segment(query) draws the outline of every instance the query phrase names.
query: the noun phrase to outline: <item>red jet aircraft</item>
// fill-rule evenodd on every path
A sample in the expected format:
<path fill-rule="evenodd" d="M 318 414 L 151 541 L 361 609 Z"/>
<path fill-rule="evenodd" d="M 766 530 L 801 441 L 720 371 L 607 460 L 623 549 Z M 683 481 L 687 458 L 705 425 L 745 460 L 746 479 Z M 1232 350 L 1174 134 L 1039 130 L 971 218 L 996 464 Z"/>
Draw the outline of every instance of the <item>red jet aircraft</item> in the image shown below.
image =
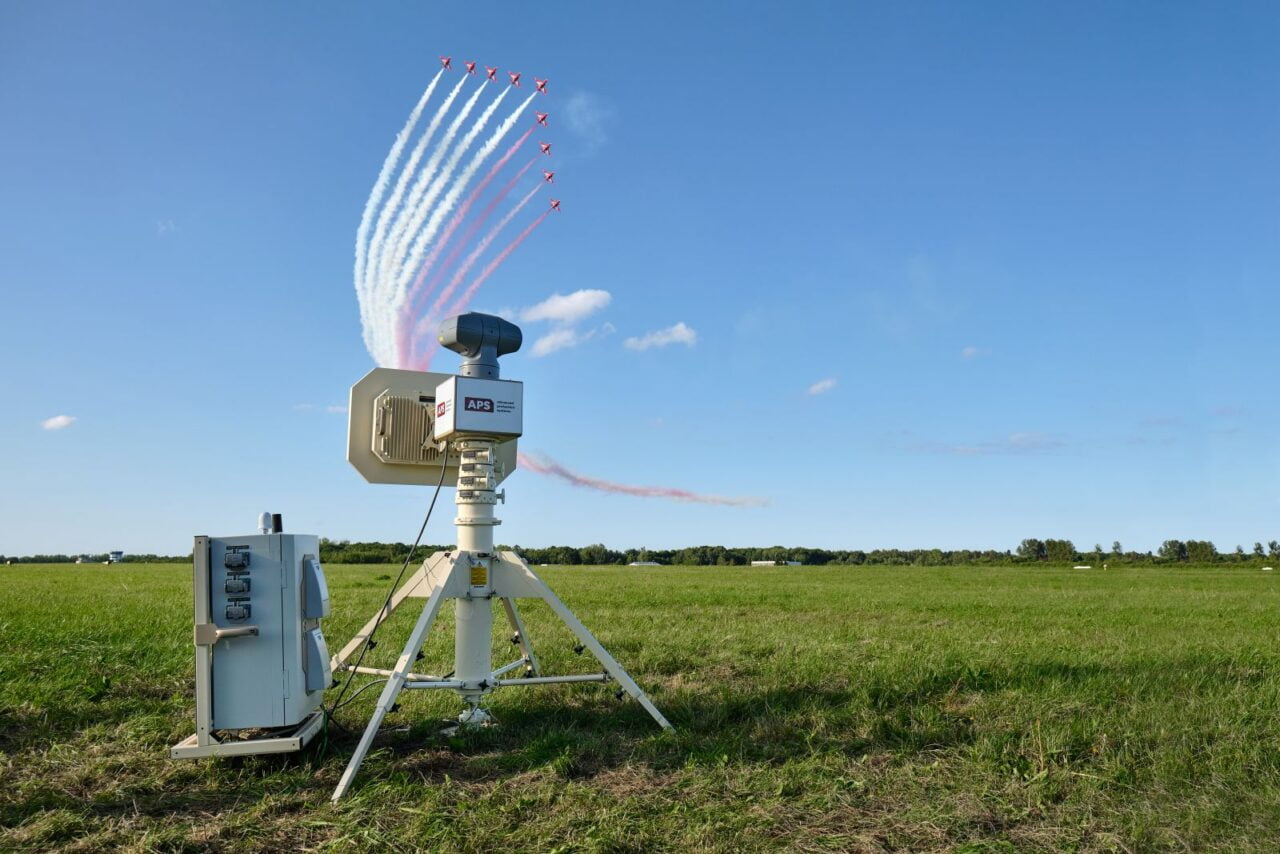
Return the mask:
<path fill-rule="evenodd" d="M 445 56 L 439 56 L 442 66 L 446 70 L 452 70 L 451 61 L 451 57 Z"/>
<path fill-rule="evenodd" d="M 510 79 L 511 85 L 516 87 L 520 87 L 520 82 L 521 72 L 508 72 Z"/>
<path fill-rule="evenodd" d="M 557 211 L 555 212 L 560 212 L 560 200 L 556 199 L 550 199 L 550 205 L 551 209 Z"/>
<path fill-rule="evenodd" d="M 466 70 L 469 75 L 476 75 L 476 67 L 477 63 L 473 61 L 465 61 L 464 63 Z"/>
<path fill-rule="evenodd" d="M 543 170 L 544 180 L 548 183 L 554 183 L 554 171 L 549 171 Z"/>
<path fill-rule="evenodd" d="M 550 155 L 551 151 L 551 143 L 541 142 L 540 144 L 541 152 L 545 155 Z"/>
<path fill-rule="evenodd" d="M 495 67 L 490 67 L 486 66 L 487 80 L 496 83 L 496 74 L 499 68 Z"/>
<path fill-rule="evenodd" d="M 548 127 L 547 123 L 548 113 L 540 113 L 536 112 L 535 114 L 536 122 L 544 127 Z"/>
<path fill-rule="evenodd" d="M 547 92 L 546 88 L 548 81 L 547 79 L 539 79 L 535 77 L 535 87 L 537 92 L 546 96 Z"/>

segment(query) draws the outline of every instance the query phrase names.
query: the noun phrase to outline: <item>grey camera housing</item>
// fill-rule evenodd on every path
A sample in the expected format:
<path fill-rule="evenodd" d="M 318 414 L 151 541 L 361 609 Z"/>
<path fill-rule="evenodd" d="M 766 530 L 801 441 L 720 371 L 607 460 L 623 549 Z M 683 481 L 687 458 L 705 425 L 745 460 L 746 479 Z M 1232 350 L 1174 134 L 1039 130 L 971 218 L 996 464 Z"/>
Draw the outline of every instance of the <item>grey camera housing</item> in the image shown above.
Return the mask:
<path fill-rule="evenodd" d="M 522 343 L 522 332 L 518 326 L 500 317 L 474 312 L 470 312 L 445 320 L 439 328 L 438 339 L 439 345 L 464 356 L 459 372 L 461 376 L 491 379 L 499 379 L 498 357 L 518 351 Z"/>

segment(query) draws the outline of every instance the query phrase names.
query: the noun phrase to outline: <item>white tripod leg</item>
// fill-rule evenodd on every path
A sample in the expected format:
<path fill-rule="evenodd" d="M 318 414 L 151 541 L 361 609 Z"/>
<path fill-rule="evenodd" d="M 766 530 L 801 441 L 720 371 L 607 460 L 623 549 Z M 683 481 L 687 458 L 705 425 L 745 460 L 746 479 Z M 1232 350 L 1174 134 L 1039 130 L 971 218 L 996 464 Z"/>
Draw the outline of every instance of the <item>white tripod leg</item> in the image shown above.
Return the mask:
<path fill-rule="evenodd" d="M 654 705 L 643 691 L 626 672 L 542 579 L 530 571 L 529 575 L 539 590 L 540 596 L 569 628 L 582 644 L 593 653 L 613 679 L 632 697 L 643 706 L 659 726 L 666 730 L 675 729 Z"/>
<path fill-rule="evenodd" d="M 330 800 L 337 801 L 349 789 L 378 731 L 385 716 L 394 704 L 401 691 L 442 603 L 448 575 L 434 586 L 391 677 L 387 680 L 373 715 Z"/>
<path fill-rule="evenodd" d="M 532 675 L 537 676 L 541 675 L 540 665 L 529 641 L 524 625 L 514 600 L 509 598 L 503 597 L 501 601 L 509 622 L 511 626 L 520 649 L 528 665 L 531 669 Z"/>

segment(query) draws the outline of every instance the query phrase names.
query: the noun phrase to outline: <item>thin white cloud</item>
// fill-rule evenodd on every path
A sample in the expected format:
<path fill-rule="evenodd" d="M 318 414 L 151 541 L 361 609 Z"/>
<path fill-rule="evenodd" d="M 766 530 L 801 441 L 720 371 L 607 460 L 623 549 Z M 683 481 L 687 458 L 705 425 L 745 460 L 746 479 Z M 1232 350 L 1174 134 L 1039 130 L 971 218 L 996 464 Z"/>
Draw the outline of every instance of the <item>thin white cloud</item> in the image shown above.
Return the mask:
<path fill-rule="evenodd" d="M 572 293 L 563 295 L 556 293 L 539 303 L 521 310 L 520 319 L 525 322 L 549 321 L 564 324 L 573 324 L 608 306 L 612 299 L 611 294 L 607 291 L 599 289 L 582 289 Z"/>
<path fill-rule="evenodd" d="M 566 326 L 555 329 L 537 339 L 532 347 L 531 352 L 534 357 L 542 357 L 561 350 L 573 348 L 594 338 L 598 335 L 603 337 L 612 333 L 616 330 L 611 323 L 607 322 L 596 328 L 582 332 L 573 327 Z"/>
<path fill-rule="evenodd" d="M 531 351 L 533 356 L 542 357 L 563 349 L 574 347 L 580 343 L 578 333 L 573 328 L 563 328 L 554 330 L 542 336 L 535 341 Z"/>
<path fill-rule="evenodd" d="M 77 417 L 66 415 L 57 415 L 41 421 L 42 428 L 47 431 L 55 431 L 64 429 L 76 422 Z"/>
<path fill-rule="evenodd" d="M 580 138 L 586 151 L 593 152 L 607 142 L 609 131 L 616 119 L 617 113 L 613 107 L 595 95 L 584 91 L 573 93 L 565 104 L 564 115 L 569 130 Z"/>
<path fill-rule="evenodd" d="M 315 404 L 307 403 L 299 403 L 293 405 L 292 408 L 295 411 L 313 411 L 317 408 Z"/>
<path fill-rule="evenodd" d="M 960 352 L 961 357 L 967 360 L 971 360 L 987 354 L 988 352 L 985 348 L 981 348 L 974 346 L 965 346 Z"/>
<path fill-rule="evenodd" d="M 808 389 L 807 393 L 812 396 L 820 395 L 830 391 L 836 387 L 837 383 L 837 378 L 825 378 L 812 384 Z"/>
<path fill-rule="evenodd" d="M 682 322 L 678 322 L 668 328 L 651 332 L 643 336 L 627 338 L 624 342 L 624 346 L 632 350 L 643 351 L 656 347 L 664 347 L 678 343 L 691 347 L 697 342 L 697 332 Z"/>
<path fill-rule="evenodd" d="M 1030 454 L 1051 452 L 1065 447 L 1065 442 L 1042 433 L 1026 431 L 1013 433 L 1004 439 L 967 444 L 931 441 L 918 443 L 910 446 L 909 450 L 920 453 L 941 454 L 960 456 L 983 456 L 1001 454 Z"/>
<path fill-rule="evenodd" d="M 156 231 L 157 235 L 162 237 L 177 231 L 178 229 L 175 223 L 172 219 L 156 220 Z"/>
<path fill-rule="evenodd" d="M 335 405 L 326 406 L 325 412 L 332 414 L 346 414 L 349 408 L 345 405 Z"/>

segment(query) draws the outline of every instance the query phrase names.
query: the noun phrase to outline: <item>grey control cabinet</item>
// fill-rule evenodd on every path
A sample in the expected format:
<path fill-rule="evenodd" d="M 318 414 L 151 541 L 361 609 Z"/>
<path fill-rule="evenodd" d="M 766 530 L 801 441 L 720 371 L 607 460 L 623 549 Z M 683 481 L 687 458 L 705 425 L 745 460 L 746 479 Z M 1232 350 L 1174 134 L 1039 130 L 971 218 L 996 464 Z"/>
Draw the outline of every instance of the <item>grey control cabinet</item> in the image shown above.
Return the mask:
<path fill-rule="evenodd" d="M 319 621 L 330 613 L 328 590 L 319 558 L 319 539 L 313 535 L 272 533 L 233 537 L 196 537 L 194 553 L 195 643 L 196 655 L 196 735 L 171 751 L 175 758 L 297 749 L 319 729 L 320 717 L 316 712 L 331 681 L 330 659 Z M 219 741 L 216 731 L 298 727 L 302 728 L 291 736 L 260 740 Z"/>

